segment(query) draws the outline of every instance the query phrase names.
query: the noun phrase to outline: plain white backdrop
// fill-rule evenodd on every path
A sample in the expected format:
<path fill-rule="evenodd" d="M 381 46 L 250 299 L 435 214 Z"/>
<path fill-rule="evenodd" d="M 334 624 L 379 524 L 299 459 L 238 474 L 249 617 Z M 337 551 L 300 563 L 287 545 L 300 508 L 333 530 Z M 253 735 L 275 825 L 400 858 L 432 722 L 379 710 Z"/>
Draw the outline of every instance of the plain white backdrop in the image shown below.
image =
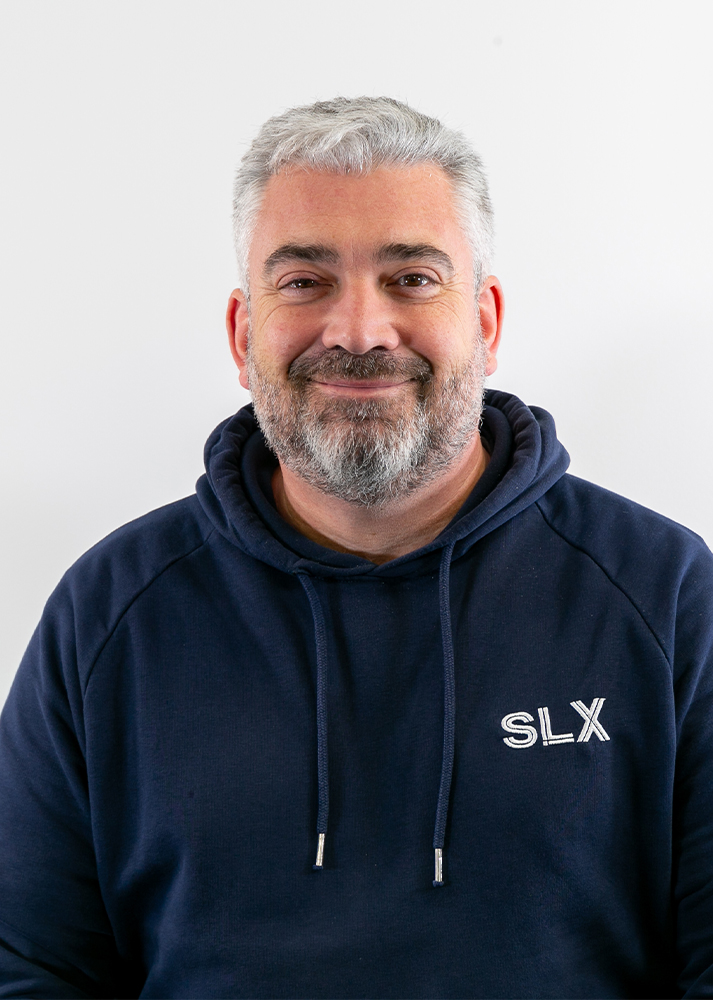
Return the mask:
<path fill-rule="evenodd" d="M 571 470 L 683 522 L 713 543 L 710 370 L 713 353 L 713 267 L 712 4 L 707 0 L 470 0 L 461 2 L 245 3 L 234 0 L 0 0 L 0 193 L 2 520 L 0 704 L 47 597 L 65 569 L 88 547 L 123 522 L 190 492 L 202 471 L 202 444 L 214 426 L 246 401 L 228 352 L 222 317 L 235 278 L 229 226 L 231 176 L 243 149 L 264 119 L 294 104 L 340 95 L 388 94 L 466 131 L 486 163 L 496 215 L 498 273 L 506 294 L 506 323 L 499 370 L 490 383 L 550 410 L 572 458 Z"/>

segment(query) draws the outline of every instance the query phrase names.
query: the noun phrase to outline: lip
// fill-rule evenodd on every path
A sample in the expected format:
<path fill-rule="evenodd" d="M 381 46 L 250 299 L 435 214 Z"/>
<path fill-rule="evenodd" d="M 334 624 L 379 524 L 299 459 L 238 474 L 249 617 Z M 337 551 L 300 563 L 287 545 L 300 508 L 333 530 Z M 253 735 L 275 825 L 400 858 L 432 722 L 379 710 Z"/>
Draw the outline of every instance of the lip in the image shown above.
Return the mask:
<path fill-rule="evenodd" d="M 330 381 L 314 380 L 314 384 L 319 386 L 324 389 L 338 393 L 363 393 L 384 392 L 397 389 L 413 381 L 409 379 L 393 382 L 378 380 L 354 380 Z"/>

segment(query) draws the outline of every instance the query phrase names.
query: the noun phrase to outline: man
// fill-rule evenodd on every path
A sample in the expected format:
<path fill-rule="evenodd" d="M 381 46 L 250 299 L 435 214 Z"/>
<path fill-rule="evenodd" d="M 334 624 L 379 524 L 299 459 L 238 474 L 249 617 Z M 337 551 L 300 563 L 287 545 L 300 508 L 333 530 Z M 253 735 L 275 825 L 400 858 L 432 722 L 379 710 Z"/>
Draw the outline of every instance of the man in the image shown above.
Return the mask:
<path fill-rule="evenodd" d="M 241 283 L 230 299 L 227 322 L 233 356 L 254 403 L 216 429 L 206 447 L 206 472 L 193 496 L 127 525 L 92 549 L 70 570 L 49 602 L 4 710 L 0 738 L 0 995 L 56 997 L 713 997 L 713 816 L 711 555 L 697 536 L 632 503 L 564 474 L 568 461 L 548 414 L 500 391 L 483 394 L 483 378 L 494 369 L 503 312 L 500 285 L 488 272 L 492 217 L 479 161 L 462 137 L 393 100 L 337 100 L 287 112 L 266 123 L 244 159 L 236 182 L 235 223 Z"/>

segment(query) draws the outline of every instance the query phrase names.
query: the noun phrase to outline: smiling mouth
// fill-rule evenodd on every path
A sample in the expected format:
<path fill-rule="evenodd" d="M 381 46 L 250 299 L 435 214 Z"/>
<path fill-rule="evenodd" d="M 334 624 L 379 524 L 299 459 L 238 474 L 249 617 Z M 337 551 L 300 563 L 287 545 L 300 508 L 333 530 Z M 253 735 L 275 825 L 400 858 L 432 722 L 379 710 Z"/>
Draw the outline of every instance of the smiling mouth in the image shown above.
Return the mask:
<path fill-rule="evenodd" d="M 413 381 L 412 379 L 403 379 L 396 381 L 391 381 L 382 379 L 376 380 L 359 380 L 349 379 L 334 381 L 329 381 L 313 379 L 314 383 L 328 390 L 333 390 L 339 392 L 345 391 L 354 392 L 370 392 L 396 389 Z"/>

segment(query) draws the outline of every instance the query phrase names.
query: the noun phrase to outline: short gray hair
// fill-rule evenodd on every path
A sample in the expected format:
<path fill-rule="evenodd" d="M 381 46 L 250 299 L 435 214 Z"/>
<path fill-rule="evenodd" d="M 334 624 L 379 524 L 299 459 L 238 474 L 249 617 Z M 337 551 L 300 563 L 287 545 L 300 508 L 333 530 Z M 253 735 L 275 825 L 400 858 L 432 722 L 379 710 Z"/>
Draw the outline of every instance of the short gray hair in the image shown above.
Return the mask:
<path fill-rule="evenodd" d="M 429 162 L 438 164 L 452 181 L 458 213 L 472 251 L 476 291 L 489 271 L 493 245 L 492 210 L 481 160 L 462 134 L 396 100 L 386 97 L 337 98 L 292 108 L 266 121 L 242 159 L 235 178 L 233 208 L 233 232 L 241 288 L 248 294 L 248 255 L 265 186 L 269 178 L 289 166 L 334 173 L 366 173 L 380 166 L 408 166 Z"/>

